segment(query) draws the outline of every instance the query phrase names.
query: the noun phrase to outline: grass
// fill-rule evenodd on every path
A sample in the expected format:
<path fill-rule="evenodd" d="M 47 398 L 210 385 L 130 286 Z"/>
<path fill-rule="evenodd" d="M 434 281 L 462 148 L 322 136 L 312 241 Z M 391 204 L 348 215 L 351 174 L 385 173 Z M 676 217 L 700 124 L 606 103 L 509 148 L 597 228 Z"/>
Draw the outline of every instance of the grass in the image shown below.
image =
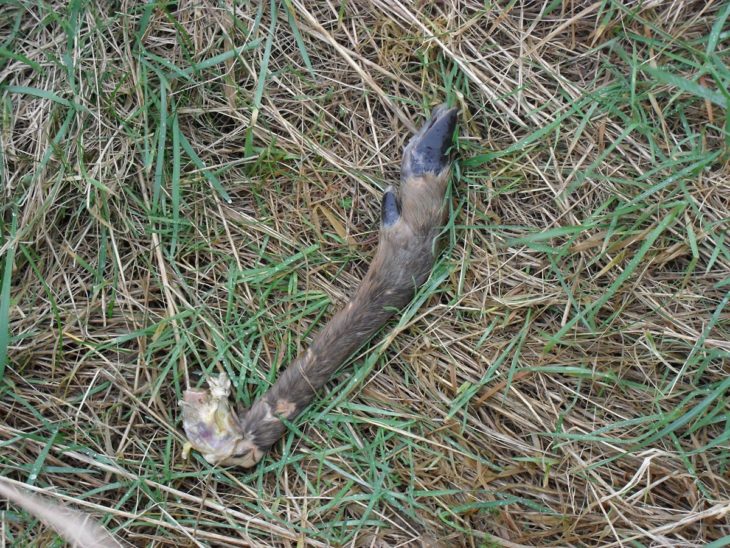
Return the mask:
<path fill-rule="evenodd" d="M 730 2 L 390 2 L 321 4 L 284 0 L 238 5 L 173 2 L 123 3 L 102 12 L 95 2 L 8 2 L 0 3 L 0 174 L 4 194 L 0 224 L 0 474 L 94 515 L 118 537 L 137 545 L 466 545 L 724 546 L 730 542 L 730 342 L 730 252 L 728 248 L 730 119 Z M 433 105 L 446 100 L 462 109 L 444 256 L 412 305 L 358 356 L 255 470 L 213 469 L 198 456 L 182 462 L 179 400 L 184 388 L 224 368 L 244 405 L 259 396 L 352 292 L 375 248 L 381 190 L 397 179 L 402 146 Z M 32 517 L 3 502 L 2 534 L 9 545 L 61 545 L 57 536 Z"/>

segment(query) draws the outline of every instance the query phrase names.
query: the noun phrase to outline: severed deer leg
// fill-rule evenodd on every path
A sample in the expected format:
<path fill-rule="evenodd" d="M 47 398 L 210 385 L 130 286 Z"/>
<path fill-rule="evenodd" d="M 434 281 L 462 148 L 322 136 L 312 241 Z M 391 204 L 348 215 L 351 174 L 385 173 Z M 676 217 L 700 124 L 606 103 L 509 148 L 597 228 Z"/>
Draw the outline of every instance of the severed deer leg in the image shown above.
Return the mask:
<path fill-rule="evenodd" d="M 190 448 L 200 451 L 209 463 L 253 467 L 286 431 L 280 416 L 290 421 L 301 414 L 344 361 L 413 298 L 415 291 L 428 277 L 435 259 L 435 241 L 446 219 L 447 210 L 444 199 L 450 168 L 449 152 L 456 123 L 457 109 L 442 105 L 434 109 L 431 119 L 411 138 L 403 153 L 400 189 L 387 189 L 382 200 L 379 246 L 367 273 L 348 304 L 335 315 L 314 338 L 310 348 L 296 358 L 275 383 L 246 413 L 239 417 L 229 402 L 230 382 L 225 374 L 209 380 L 210 389 L 187 389 L 182 402 L 183 424 Z"/>

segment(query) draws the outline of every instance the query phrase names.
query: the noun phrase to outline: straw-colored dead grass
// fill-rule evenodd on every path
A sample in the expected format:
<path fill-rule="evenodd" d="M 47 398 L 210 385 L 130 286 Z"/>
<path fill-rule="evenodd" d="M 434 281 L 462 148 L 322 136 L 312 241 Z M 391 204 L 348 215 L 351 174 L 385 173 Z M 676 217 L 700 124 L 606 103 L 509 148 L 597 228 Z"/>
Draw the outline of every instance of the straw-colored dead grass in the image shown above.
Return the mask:
<path fill-rule="evenodd" d="M 513 545 L 694 546 L 730 535 L 728 277 L 727 221 L 730 198 L 727 165 L 728 3 L 707 1 L 585 2 L 369 1 L 337 2 L 272 1 L 255 6 L 208 2 L 146 4 L 126 1 L 109 10 L 90 2 L 11 2 L 0 5 L 3 214 L 4 317 L 0 317 L 0 350 L 9 356 L 0 383 L 0 468 L 2 475 L 37 487 L 98 517 L 119 538 L 137 545 Z M 417 303 L 350 366 L 261 466 L 250 472 L 213 469 L 199 459 L 182 462 L 178 399 L 187 382 L 199 383 L 199 372 L 227 368 L 246 403 L 258 395 L 352 291 L 376 245 L 380 189 L 397 179 L 401 147 L 429 106 L 446 99 L 462 109 L 448 250 Z M 10 505 L 0 528 L 11 545 L 48 545 L 55 534 Z"/>

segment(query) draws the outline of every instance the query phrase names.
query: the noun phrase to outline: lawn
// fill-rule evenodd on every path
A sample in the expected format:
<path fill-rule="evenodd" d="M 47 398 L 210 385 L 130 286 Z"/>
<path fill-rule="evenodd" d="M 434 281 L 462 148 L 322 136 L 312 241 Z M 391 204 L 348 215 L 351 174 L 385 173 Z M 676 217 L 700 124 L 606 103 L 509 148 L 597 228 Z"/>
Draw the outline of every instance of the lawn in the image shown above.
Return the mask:
<path fill-rule="evenodd" d="M 0 475 L 94 516 L 119 538 L 136 545 L 327 546 L 689 546 L 730 544 L 730 92 L 730 1 L 402 0 L 215 2 L 61 2 L 6 0 L 0 2 Z M 233 379 L 236 398 L 248 405 L 269 386 L 353 292 L 376 248 L 382 191 L 398 180 L 402 146 L 440 101 L 460 108 L 444 250 L 430 278 L 410 305 L 357 354 L 258 466 L 249 470 L 213 467 L 195 453 L 183 461 L 179 400 L 184 390 L 223 370 Z M 17 546 L 60 546 L 60 537 L 29 514 L 1 501 L 0 543 Z"/>

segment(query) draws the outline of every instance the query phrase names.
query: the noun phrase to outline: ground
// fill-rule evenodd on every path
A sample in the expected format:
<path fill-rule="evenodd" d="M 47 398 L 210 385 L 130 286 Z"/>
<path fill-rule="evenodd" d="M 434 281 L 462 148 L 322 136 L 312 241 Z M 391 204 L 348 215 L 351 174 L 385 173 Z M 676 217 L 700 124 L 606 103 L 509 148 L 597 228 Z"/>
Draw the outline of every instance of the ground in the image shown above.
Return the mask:
<path fill-rule="evenodd" d="M 221 2 L 9 2 L 0 4 L 0 70 L 2 215 L 0 225 L 0 473 L 96 517 L 119 538 L 137 545 L 566 546 L 695 546 L 730 536 L 730 366 L 728 211 L 730 2 L 724 1 L 477 1 Z M 357 355 L 258 467 L 248 471 L 210 467 L 197 453 L 184 461 L 178 401 L 185 387 L 225 369 L 245 405 L 261 394 L 352 292 L 376 248 L 381 192 L 397 180 L 402 149 L 412 131 L 443 100 L 461 109 L 444 250 L 431 278 L 408 309 Z M 3 501 L 0 533 L 7 544 L 46 546 L 59 540 L 51 529 Z"/>

